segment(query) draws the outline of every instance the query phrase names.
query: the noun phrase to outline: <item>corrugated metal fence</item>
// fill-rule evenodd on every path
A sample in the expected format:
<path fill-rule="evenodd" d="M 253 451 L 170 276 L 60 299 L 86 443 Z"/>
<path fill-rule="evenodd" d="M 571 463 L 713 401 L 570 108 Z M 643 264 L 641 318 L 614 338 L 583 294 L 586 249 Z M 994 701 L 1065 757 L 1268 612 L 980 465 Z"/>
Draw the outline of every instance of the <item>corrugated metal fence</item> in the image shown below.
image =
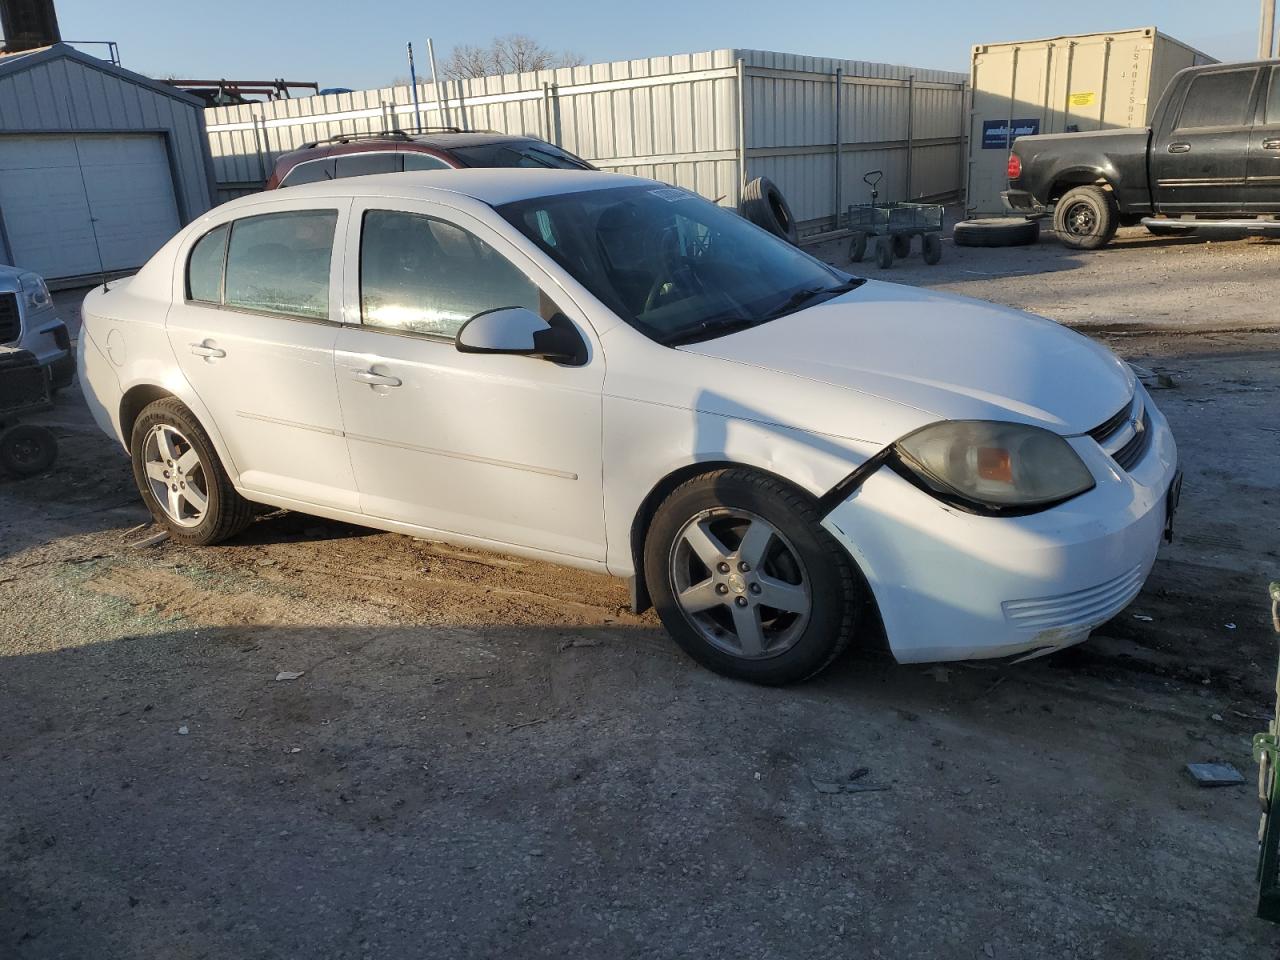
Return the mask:
<path fill-rule="evenodd" d="M 836 209 L 869 197 L 861 175 L 874 167 L 885 171 L 881 200 L 958 195 L 963 180 L 965 75 L 936 70 L 755 51 L 729 49 L 418 86 L 421 123 L 535 135 L 559 144 L 604 169 L 650 177 L 691 189 L 720 202 L 736 205 L 743 182 L 764 175 L 776 183 L 809 233 L 833 226 Z M 417 125 L 411 88 L 401 87 L 209 109 L 206 118 L 221 201 L 260 189 L 279 154 L 336 134 L 410 129 Z"/>

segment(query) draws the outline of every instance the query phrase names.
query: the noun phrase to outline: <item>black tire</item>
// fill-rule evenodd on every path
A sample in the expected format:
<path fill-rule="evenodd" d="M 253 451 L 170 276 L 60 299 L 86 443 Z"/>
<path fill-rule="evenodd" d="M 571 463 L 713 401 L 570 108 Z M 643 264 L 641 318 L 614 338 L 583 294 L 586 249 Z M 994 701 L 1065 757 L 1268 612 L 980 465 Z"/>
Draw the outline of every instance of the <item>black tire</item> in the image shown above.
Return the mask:
<path fill-rule="evenodd" d="M 910 255 L 912 243 L 912 236 L 909 234 L 898 234 L 893 236 L 892 241 L 892 247 L 895 258 L 904 259 Z"/>
<path fill-rule="evenodd" d="M 860 262 L 864 259 L 867 247 L 867 237 L 865 233 L 857 233 L 851 238 L 848 257 L 850 261 L 856 263 Z"/>
<path fill-rule="evenodd" d="M 158 524 L 166 529 L 173 540 L 193 545 L 210 545 L 227 539 L 242 531 L 253 520 L 255 505 L 242 497 L 234 488 L 207 433 L 192 413 L 176 398 L 166 397 L 149 404 L 138 416 L 132 429 L 130 447 L 135 481 L 144 501 Z M 200 523 L 194 526 L 182 526 L 172 521 L 157 500 L 146 477 L 143 449 L 148 434 L 157 425 L 173 426 L 190 442 L 200 459 L 207 487 L 207 507 Z"/>
<path fill-rule="evenodd" d="M 1038 221 L 1019 217 L 994 218 L 962 221 L 955 224 L 953 231 L 953 239 L 957 246 L 976 247 L 1004 247 L 1034 244 L 1038 240 L 1040 230 Z"/>
<path fill-rule="evenodd" d="M 878 266 L 882 269 L 887 269 L 892 266 L 894 259 L 894 244 L 891 237 L 886 236 L 877 237 L 876 250 L 876 261 Z"/>
<path fill-rule="evenodd" d="M 776 186 L 768 178 L 759 177 L 747 184 L 744 190 L 740 210 L 745 218 L 793 244 L 798 244 L 798 228 L 790 207 Z"/>
<path fill-rule="evenodd" d="M 1101 248 L 1112 241 L 1119 223 L 1119 214 L 1112 194 L 1102 188 L 1094 186 L 1075 187 L 1062 196 L 1055 205 L 1053 222 L 1055 231 L 1059 239 L 1064 245 L 1072 248 L 1089 250 Z"/>
<path fill-rule="evenodd" d="M 821 524 L 819 512 L 808 498 L 776 479 L 742 468 L 729 468 L 693 478 L 675 489 L 657 509 L 644 541 L 644 565 L 647 588 L 663 624 L 686 653 L 701 664 L 723 675 L 762 684 L 777 685 L 800 681 L 816 675 L 835 660 L 851 643 L 857 628 L 864 593 L 850 557 Z M 681 530 L 704 510 L 729 509 L 749 512 L 768 522 L 789 541 L 806 570 L 812 601 L 808 620 L 794 642 L 782 652 L 759 659 L 748 659 L 727 653 L 713 645 L 691 621 L 677 599 L 672 570 L 672 558 Z"/>
<path fill-rule="evenodd" d="M 934 233 L 922 235 L 922 257 L 925 263 L 929 265 L 937 264 L 940 261 L 942 253 L 942 246 L 941 235 Z"/>
<path fill-rule="evenodd" d="M 56 438 L 48 428 L 30 424 L 19 424 L 0 433 L 0 464 L 6 472 L 19 477 L 35 476 L 51 468 L 57 459 L 58 447 Z"/>

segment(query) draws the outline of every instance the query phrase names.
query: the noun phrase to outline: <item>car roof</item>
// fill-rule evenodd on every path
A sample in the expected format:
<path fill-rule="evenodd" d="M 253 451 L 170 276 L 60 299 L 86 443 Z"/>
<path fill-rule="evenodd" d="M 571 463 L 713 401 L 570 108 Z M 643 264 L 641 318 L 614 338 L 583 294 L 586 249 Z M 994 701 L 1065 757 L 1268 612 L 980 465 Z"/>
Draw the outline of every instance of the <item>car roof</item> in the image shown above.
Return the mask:
<path fill-rule="evenodd" d="M 455 132 L 442 131 L 423 133 L 392 133 L 384 135 L 373 133 L 354 133 L 346 137 L 339 135 L 328 139 L 309 142 L 287 154 L 309 154 L 316 151 L 337 148 L 357 148 L 380 149 L 390 146 L 401 148 L 419 146 L 448 150 L 448 149 L 495 144 L 516 143 L 546 143 L 528 135 L 499 133 L 494 131 L 463 131 Z"/>
<path fill-rule="evenodd" d="M 286 198 L 315 197 L 383 197 L 431 199 L 445 193 L 469 197 L 492 206 L 538 197 L 628 186 L 664 186 L 654 181 L 632 176 L 601 171 L 529 168 L 469 168 L 465 169 L 400 172 L 343 178 L 289 187 Z M 251 194 L 241 200 L 261 200 L 264 194 Z M 232 200 L 227 206 L 241 202 Z"/>

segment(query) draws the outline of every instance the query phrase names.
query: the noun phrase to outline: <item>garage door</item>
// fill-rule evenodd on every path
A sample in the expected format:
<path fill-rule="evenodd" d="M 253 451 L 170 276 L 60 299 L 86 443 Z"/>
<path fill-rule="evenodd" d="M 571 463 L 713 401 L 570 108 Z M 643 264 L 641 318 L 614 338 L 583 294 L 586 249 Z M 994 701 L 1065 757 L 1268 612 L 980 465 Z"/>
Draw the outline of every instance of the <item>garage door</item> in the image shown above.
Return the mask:
<path fill-rule="evenodd" d="M 0 211 L 14 263 L 52 279 L 139 268 L 180 226 L 169 162 L 162 136 L 149 134 L 60 135 L 0 136 Z"/>

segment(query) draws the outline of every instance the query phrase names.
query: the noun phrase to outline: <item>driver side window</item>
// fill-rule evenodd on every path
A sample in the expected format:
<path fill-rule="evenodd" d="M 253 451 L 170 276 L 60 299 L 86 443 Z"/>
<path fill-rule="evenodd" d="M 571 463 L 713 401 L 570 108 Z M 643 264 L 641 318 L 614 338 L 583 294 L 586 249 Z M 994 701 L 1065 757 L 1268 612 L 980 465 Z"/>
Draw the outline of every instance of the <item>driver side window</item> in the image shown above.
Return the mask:
<path fill-rule="evenodd" d="M 475 314 L 503 307 L 523 306 L 549 319 L 558 309 L 527 276 L 481 239 L 455 225 L 429 216 L 399 211 L 369 210 L 364 214 L 360 248 L 360 285 L 361 317 L 363 325 L 453 340 L 461 326 Z"/>

